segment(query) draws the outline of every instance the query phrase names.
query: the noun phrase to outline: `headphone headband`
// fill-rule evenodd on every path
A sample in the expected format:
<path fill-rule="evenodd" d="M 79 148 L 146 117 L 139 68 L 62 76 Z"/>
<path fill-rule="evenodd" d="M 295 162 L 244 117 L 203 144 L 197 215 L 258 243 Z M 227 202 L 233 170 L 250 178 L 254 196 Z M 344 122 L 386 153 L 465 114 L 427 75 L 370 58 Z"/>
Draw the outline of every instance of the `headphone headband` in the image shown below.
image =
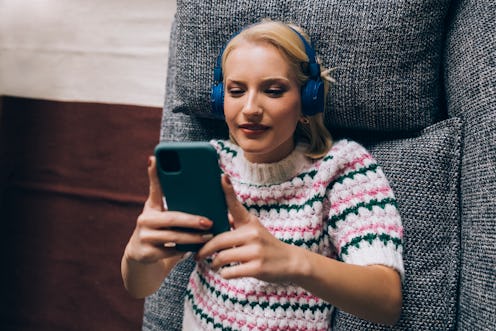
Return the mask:
<path fill-rule="evenodd" d="M 291 27 L 290 28 L 291 30 L 295 32 L 295 33 L 299 38 L 302 42 L 305 48 L 305 52 L 309 60 L 309 74 L 310 78 L 320 78 L 320 66 L 317 61 L 317 57 L 313 47 L 312 46 L 302 34 L 295 29 Z"/>

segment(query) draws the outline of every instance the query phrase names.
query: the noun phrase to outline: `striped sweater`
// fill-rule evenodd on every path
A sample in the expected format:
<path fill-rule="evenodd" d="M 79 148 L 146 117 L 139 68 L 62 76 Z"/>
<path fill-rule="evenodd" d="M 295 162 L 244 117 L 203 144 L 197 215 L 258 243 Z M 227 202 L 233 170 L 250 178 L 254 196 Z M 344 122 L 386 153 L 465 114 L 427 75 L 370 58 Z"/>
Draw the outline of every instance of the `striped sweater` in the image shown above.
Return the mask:
<path fill-rule="evenodd" d="M 324 158 L 313 161 L 304 156 L 304 146 L 300 145 L 287 157 L 279 162 L 268 164 L 254 164 L 247 161 L 239 147 L 227 141 L 211 141 L 218 152 L 222 171 L 229 175 L 239 199 L 249 211 L 257 216 L 262 224 L 276 237 L 286 243 L 299 246 L 314 252 L 349 263 L 360 265 L 380 264 L 392 267 L 403 275 L 402 246 L 402 225 L 392 190 L 380 167 L 366 149 L 354 142 L 342 140 L 335 143 Z M 284 285 L 268 283 L 252 278 L 225 280 L 209 268 L 209 261 L 201 261 L 196 266 L 189 281 L 185 303 L 185 322 L 183 329 L 195 327 L 202 330 L 328 330 L 332 308 L 330 304 L 299 287 L 291 284 Z"/>

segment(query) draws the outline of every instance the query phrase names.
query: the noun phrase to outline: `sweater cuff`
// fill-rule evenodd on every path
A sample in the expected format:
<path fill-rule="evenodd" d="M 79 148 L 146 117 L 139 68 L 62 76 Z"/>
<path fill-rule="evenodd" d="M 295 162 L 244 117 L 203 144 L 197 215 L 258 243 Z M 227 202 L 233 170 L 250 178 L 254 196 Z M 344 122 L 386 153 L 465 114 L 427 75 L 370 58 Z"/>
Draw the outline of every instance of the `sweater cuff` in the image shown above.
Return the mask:
<path fill-rule="evenodd" d="M 402 255 L 402 247 L 395 247 L 395 245 L 390 243 L 386 246 L 381 242 L 374 242 L 370 245 L 362 245 L 358 248 L 354 247 L 349 248 L 348 253 L 344 256 L 342 256 L 343 262 L 362 266 L 373 265 L 383 265 L 395 269 L 400 274 L 402 282 L 404 281 L 404 267 Z"/>

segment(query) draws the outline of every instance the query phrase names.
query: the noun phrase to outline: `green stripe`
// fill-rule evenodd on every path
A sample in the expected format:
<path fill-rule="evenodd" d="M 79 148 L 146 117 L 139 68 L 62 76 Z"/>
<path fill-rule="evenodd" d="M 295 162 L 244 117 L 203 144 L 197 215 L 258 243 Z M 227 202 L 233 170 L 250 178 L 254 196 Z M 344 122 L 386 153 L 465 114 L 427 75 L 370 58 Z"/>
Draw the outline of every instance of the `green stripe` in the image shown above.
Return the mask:
<path fill-rule="evenodd" d="M 299 211 L 303 209 L 307 206 L 312 207 L 314 202 L 323 201 L 323 196 L 318 194 L 310 199 L 305 201 L 305 203 L 301 204 L 281 204 L 259 205 L 249 205 L 244 203 L 245 208 L 250 210 L 251 209 L 259 213 L 262 211 L 270 211 L 274 210 L 278 212 L 278 213 L 282 210 L 290 211 L 292 210 Z"/>
<path fill-rule="evenodd" d="M 280 242 L 281 241 L 288 244 L 297 246 L 311 248 L 314 244 L 318 245 L 322 243 L 324 237 L 328 236 L 328 233 L 323 232 L 322 230 L 318 237 L 315 237 L 309 240 L 299 239 L 280 239 Z"/>
<path fill-rule="evenodd" d="M 336 183 L 341 183 L 346 179 L 352 179 L 358 174 L 364 174 L 368 172 L 369 171 L 376 172 L 379 167 L 379 165 L 375 163 L 373 163 L 366 167 L 361 168 L 355 171 L 350 172 L 338 178 L 332 182 L 332 186 Z"/>
<path fill-rule="evenodd" d="M 351 214 L 358 214 L 360 208 L 365 208 L 372 211 L 373 207 L 377 206 L 383 209 L 389 204 L 397 208 L 397 204 L 395 198 L 386 198 L 380 201 L 375 199 L 371 200 L 367 203 L 365 202 L 361 202 L 352 207 L 347 208 L 341 213 L 337 215 L 332 216 L 329 220 L 329 225 L 334 229 L 338 228 L 336 224 L 340 221 L 344 221 L 347 216 Z"/>
<path fill-rule="evenodd" d="M 381 234 L 374 233 L 370 233 L 363 236 L 358 236 L 354 238 L 349 242 L 341 248 L 340 259 L 343 260 L 343 256 L 349 254 L 348 250 L 352 247 L 359 248 L 361 243 L 366 242 L 370 245 L 376 240 L 378 239 L 386 246 L 390 241 L 394 244 L 396 249 L 402 246 L 402 241 L 400 238 L 383 233 Z"/>
<path fill-rule="evenodd" d="M 221 148 L 221 151 L 227 154 L 231 154 L 233 156 L 231 157 L 236 157 L 238 153 L 237 151 L 226 146 L 226 145 L 223 141 L 219 140 L 217 142 Z"/>
<path fill-rule="evenodd" d="M 229 301 L 233 304 L 239 304 L 243 306 L 249 306 L 252 308 L 257 307 L 261 307 L 263 310 L 268 308 L 274 311 L 279 308 L 286 310 L 290 307 L 294 309 L 300 309 L 305 312 L 309 310 L 313 313 L 319 310 L 322 314 L 326 309 L 330 309 L 330 305 L 324 302 L 320 304 L 316 305 L 303 304 L 295 303 L 294 304 L 288 303 L 282 304 L 277 302 L 272 304 L 268 302 L 261 302 L 245 300 L 239 300 L 222 293 L 214 287 L 208 283 L 205 279 L 201 274 L 197 273 L 201 283 L 211 294 L 221 298 L 221 299 L 225 301 Z M 189 288 L 187 292 L 190 292 Z"/>
<path fill-rule="evenodd" d="M 219 328 L 224 331 L 230 331 L 234 330 L 230 327 L 225 327 L 221 324 L 219 323 L 215 323 L 215 320 L 210 316 L 202 311 L 199 307 L 194 301 L 194 298 L 191 292 L 188 290 L 187 294 L 187 298 L 192 302 L 192 307 L 195 314 L 200 316 L 200 319 L 204 320 L 208 323 L 212 323 L 213 324 L 215 329 L 219 329 Z"/>

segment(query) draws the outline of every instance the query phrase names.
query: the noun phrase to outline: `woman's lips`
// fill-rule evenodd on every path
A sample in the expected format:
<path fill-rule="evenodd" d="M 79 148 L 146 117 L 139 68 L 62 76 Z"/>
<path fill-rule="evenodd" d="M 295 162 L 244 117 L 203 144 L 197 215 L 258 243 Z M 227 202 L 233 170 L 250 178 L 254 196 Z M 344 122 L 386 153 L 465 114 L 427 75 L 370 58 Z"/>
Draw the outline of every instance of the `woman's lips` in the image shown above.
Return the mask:
<path fill-rule="evenodd" d="M 246 134 L 259 134 L 264 132 L 268 130 L 269 128 L 270 127 L 260 124 L 255 124 L 247 123 L 239 125 L 240 130 Z"/>

